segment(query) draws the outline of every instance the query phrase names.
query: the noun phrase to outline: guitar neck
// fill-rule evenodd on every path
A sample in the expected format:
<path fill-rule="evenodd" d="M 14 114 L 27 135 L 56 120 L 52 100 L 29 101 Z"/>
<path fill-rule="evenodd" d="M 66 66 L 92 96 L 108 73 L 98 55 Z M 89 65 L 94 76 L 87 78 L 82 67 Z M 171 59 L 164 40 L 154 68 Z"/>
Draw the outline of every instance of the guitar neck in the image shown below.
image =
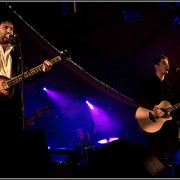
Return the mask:
<path fill-rule="evenodd" d="M 28 71 L 27 71 L 23 74 L 21 74 L 3 83 L 4 88 L 7 89 L 11 87 L 12 86 L 13 86 L 21 81 L 23 78 L 24 76 L 24 80 L 25 79 L 34 75 L 42 71 L 43 67 L 43 64 L 41 64 L 33 68 Z M 61 60 L 60 56 L 58 56 L 54 58 L 50 60 L 49 61 L 53 64 L 59 62 Z"/>
<path fill-rule="evenodd" d="M 166 109 L 167 112 L 171 112 L 179 108 L 180 108 L 180 103 L 176 103 L 178 104 L 175 104 L 172 106 Z"/>
<path fill-rule="evenodd" d="M 24 121 L 28 121 L 29 119 L 38 117 L 37 113 L 33 113 L 35 114 L 32 114 L 24 119 L 26 120 Z"/>

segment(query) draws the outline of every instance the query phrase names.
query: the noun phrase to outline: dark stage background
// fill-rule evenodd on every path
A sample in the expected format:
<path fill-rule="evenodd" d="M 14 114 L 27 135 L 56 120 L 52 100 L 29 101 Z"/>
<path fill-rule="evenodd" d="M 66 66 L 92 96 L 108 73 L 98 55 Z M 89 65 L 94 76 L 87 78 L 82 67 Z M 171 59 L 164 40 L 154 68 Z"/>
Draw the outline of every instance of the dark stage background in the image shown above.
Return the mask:
<path fill-rule="evenodd" d="M 41 117 L 37 117 L 34 125 L 31 129 L 39 129 L 43 131 L 47 141 L 48 146 L 52 148 L 71 148 L 70 145 L 75 135 L 77 128 L 83 128 L 91 135 L 94 145 L 100 148 L 104 146 L 98 142 L 99 140 L 116 137 L 123 140 L 132 141 L 136 143 L 148 146 L 146 139 L 141 132 L 135 119 L 135 113 L 137 106 L 133 100 L 138 85 L 142 79 L 153 73 L 153 69 L 151 65 L 155 57 L 161 54 L 166 54 L 170 59 L 170 66 L 175 67 L 180 67 L 179 55 L 180 49 L 180 28 L 176 21 L 179 14 L 179 4 L 175 2 L 135 2 L 45 2 L 0 2 L 1 12 L 10 13 L 16 22 L 15 33 L 19 36 L 24 60 L 30 68 L 37 66 L 46 58 L 51 59 L 59 55 L 62 51 L 67 50 L 71 52 L 71 58 L 65 58 L 54 65 L 51 71 L 41 78 L 30 84 L 26 85 L 23 91 L 25 96 L 24 102 L 25 108 L 25 117 L 29 116 L 48 106 L 49 111 L 43 113 Z M 179 72 L 170 72 L 168 78 L 174 86 L 176 99 L 179 100 L 180 80 Z M 85 102 L 87 99 L 95 107 L 94 111 L 90 109 Z M 43 91 L 43 87 L 47 87 L 47 91 Z"/>

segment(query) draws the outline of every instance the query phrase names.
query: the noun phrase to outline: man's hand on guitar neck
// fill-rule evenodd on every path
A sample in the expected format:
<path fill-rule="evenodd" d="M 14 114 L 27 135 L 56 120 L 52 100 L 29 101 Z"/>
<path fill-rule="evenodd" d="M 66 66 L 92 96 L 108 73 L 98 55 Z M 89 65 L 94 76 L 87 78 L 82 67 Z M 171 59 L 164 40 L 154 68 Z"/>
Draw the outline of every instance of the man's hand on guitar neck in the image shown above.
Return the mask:
<path fill-rule="evenodd" d="M 164 116 L 165 116 L 165 112 L 162 110 L 163 109 L 156 106 L 154 106 L 153 111 L 158 118 L 160 118 Z"/>
<path fill-rule="evenodd" d="M 43 61 L 43 66 L 42 71 L 45 72 L 49 71 L 52 67 L 52 63 L 47 59 L 48 60 Z"/>

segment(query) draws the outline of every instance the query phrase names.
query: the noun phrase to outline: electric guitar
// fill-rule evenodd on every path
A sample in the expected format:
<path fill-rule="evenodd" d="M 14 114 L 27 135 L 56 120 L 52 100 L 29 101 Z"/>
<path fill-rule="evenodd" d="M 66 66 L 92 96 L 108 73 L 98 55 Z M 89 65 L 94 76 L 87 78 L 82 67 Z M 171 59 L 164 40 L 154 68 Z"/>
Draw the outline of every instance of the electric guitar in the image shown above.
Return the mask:
<path fill-rule="evenodd" d="M 14 86 L 20 82 L 23 78 L 25 79 L 30 77 L 42 71 L 43 67 L 43 64 L 41 64 L 25 72 L 24 73 L 12 78 L 11 79 L 5 76 L 1 75 L 0 76 L 0 99 L 5 100 L 9 99 L 13 94 L 14 92 Z M 68 58 L 70 58 L 70 53 L 66 50 L 60 52 L 60 56 L 58 56 L 50 60 L 49 61 L 53 64 L 58 62 L 63 59 Z"/>
<path fill-rule="evenodd" d="M 154 133 L 160 130 L 165 122 L 173 119 L 170 113 L 175 110 L 179 108 L 180 108 L 180 103 L 174 104 L 176 105 L 171 105 L 169 102 L 164 100 L 165 101 L 161 101 L 161 103 L 156 107 L 162 108 L 165 113 L 165 116 L 160 118 L 157 117 L 154 112 L 145 108 L 141 107 L 140 107 L 136 110 L 135 117 L 141 129 L 146 132 L 150 133 Z"/>
<path fill-rule="evenodd" d="M 50 107 L 45 107 L 41 109 L 36 111 L 36 113 L 32 114 L 29 116 L 25 118 L 24 123 L 24 127 L 26 128 L 31 125 L 33 126 L 36 118 L 39 117 L 41 117 L 43 113 L 46 113 L 50 111 Z"/>

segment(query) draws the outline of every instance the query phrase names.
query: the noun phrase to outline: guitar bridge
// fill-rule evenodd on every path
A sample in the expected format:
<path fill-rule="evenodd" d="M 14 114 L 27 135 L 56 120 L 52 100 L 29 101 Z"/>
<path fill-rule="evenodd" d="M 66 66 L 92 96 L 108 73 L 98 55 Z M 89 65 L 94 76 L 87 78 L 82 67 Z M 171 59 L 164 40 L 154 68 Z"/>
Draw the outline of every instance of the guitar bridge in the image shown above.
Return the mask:
<path fill-rule="evenodd" d="M 5 90 L 9 88 L 8 83 L 6 82 L 2 82 L 2 86 L 3 86 Z"/>

